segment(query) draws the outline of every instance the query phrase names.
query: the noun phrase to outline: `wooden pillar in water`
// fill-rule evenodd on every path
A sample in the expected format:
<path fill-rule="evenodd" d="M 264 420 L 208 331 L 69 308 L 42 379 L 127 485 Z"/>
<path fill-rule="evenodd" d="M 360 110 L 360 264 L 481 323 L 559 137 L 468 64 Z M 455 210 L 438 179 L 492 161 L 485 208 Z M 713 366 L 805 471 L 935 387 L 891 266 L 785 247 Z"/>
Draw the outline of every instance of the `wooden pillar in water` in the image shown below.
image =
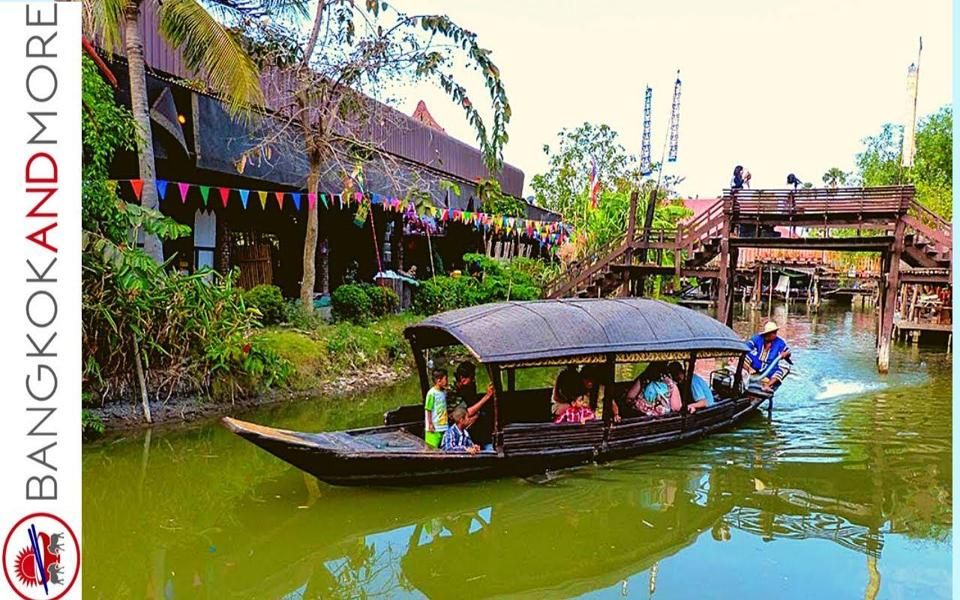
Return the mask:
<path fill-rule="evenodd" d="M 738 257 L 738 249 L 730 246 L 728 222 L 722 229 L 721 236 L 718 275 L 717 308 L 717 320 L 732 327 L 735 299 L 736 268 Z"/>
<path fill-rule="evenodd" d="M 762 265 L 758 265 L 753 287 L 753 292 L 750 305 L 751 309 L 755 310 L 760 308 L 762 303 L 762 282 L 763 280 Z"/>
<path fill-rule="evenodd" d="M 773 267 L 771 264 L 770 269 L 770 273 L 768 293 L 768 307 L 772 315 L 773 296 L 774 286 L 774 274 Z"/>
<path fill-rule="evenodd" d="M 895 229 L 892 249 L 887 254 L 887 267 L 883 276 L 884 286 L 880 294 L 882 306 L 879 314 L 880 324 L 878 334 L 878 345 L 877 365 L 879 373 L 887 373 L 889 369 L 890 352 L 897 296 L 899 292 L 899 265 L 904 243 L 904 233 L 905 225 L 903 219 L 898 219 Z"/>
<path fill-rule="evenodd" d="M 738 255 L 739 251 L 737 247 L 730 247 L 729 252 L 730 258 L 726 277 L 728 282 L 728 293 L 726 307 L 726 317 L 724 322 L 727 326 L 732 328 L 734 317 L 734 310 L 736 282 Z"/>
<path fill-rule="evenodd" d="M 735 255 L 731 258 L 730 238 L 731 234 L 731 214 L 725 205 L 723 213 L 723 219 L 721 223 L 720 237 L 717 301 L 717 320 L 725 324 L 732 319 L 732 310 L 734 282 L 730 279 L 730 268 L 731 262 L 735 273 L 737 259 Z"/>
<path fill-rule="evenodd" d="M 730 261 L 729 248 L 729 240 L 724 236 L 721 240 L 720 244 L 719 265 L 717 283 L 717 309 L 716 316 L 717 320 L 723 323 L 727 323 L 727 316 L 730 312 L 729 301 L 729 290 L 732 286 L 729 280 L 729 265 Z"/>

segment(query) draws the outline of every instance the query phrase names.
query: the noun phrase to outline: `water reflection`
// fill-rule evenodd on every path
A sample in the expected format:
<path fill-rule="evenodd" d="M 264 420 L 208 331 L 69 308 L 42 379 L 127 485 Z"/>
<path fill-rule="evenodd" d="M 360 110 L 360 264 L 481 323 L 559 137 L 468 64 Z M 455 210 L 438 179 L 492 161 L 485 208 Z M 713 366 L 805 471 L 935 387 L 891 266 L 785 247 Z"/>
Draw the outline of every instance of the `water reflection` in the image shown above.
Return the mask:
<path fill-rule="evenodd" d="M 405 489 L 349 489 L 322 485 L 215 426 L 184 432 L 166 432 L 88 447 L 84 453 L 85 593 L 94 598 L 180 598 L 547 597 L 585 596 L 662 598 L 711 597 L 948 597 L 951 487 L 949 358 L 921 349 L 916 356 L 901 348 L 894 357 L 895 373 L 877 382 L 873 369 L 872 313 L 833 312 L 810 316 L 792 313 L 775 315 L 794 348 L 797 370 L 779 397 L 771 420 L 759 415 L 739 429 L 675 450 L 606 465 L 580 468 L 543 477 Z M 271 409 L 255 418 L 293 428 L 338 429 L 375 423 L 383 411 L 416 395 L 415 381 L 356 400 L 351 411 L 327 401 Z M 756 326 L 743 320 L 737 326 L 744 334 Z"/>

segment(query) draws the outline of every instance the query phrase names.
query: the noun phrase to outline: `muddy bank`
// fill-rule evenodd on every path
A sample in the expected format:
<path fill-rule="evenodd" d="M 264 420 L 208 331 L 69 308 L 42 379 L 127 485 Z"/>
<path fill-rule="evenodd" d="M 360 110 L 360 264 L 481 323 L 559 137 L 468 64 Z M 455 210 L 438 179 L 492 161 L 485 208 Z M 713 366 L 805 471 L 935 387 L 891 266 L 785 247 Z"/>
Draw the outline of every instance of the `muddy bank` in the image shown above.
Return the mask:
<path fill-rule="evenodd" d="M 341 397 L 383 386 L 387 386 L 410 376 L 411 372 L 407 367 L 396 368 L 377 364 L 351 374 L 323 381 L 310 390 L 275 390 L 246 398 L 238 398 L 231 402 L 215 402 L 195 397 L 175 397 L 166 402 L 154 401 L 150 404 L 152 423 L 147 423 L 144 417 L 142 407 L 139 403 L 117 402 L 98 407 L 88 407 L 89 411 L 103 422 L 105 434 L 156 426 L 169 426 L 211 420 L 225 415 L 240 416 L 251 409 L 280 402 L 294 402 L 312 398 L 319 394 L 329 398 Z"/>

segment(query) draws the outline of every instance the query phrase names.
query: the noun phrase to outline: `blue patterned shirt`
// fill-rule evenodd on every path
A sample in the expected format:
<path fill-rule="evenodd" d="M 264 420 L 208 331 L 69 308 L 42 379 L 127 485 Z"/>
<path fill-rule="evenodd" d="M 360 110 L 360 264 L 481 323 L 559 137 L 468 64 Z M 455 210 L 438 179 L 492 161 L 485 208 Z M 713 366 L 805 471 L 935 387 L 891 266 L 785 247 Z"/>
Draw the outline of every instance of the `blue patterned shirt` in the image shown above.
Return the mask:
<path fill-rule="evenodd" d="M 475 445 L 466 430 L 462 430 L 457 424 L 452 425 L 444 432 L 440 446 L 442 450 L 449 452 L 463 452 Z"/>

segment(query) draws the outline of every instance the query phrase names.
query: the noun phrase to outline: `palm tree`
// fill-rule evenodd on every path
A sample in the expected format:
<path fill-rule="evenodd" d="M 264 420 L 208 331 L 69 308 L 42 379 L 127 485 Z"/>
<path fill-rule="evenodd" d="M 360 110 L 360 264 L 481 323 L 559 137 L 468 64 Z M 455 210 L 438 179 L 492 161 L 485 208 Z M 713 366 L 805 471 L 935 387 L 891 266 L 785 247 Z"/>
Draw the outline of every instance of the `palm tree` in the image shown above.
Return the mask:
<path fill-rule="evenodd" d="M 842 170 L 836 167 L 833 167 L 825 172 L 822 179 L 825 185 L 829 187 L 835 188 L 846 184 L 848 176 L 848 174 Z"/>
<path fill-rule="evenodd" d="M 187 67 L 204 78 L 212 90 L 223 96 L 234 117 L 250 107 L 263 103 L 257 67 L 232 33 L 212 15 L 208 7 L 223 13 L 241 14 L 237 4 L 213 0 L 203 3 L 197 0 L 84 0 L 87 19 L 85 26 L 92 39 L 96 39 L 108 52 L 124 47 L 128 64 L 132 113 L 140 133 L 139 174 L 142 181 L 141 203 L 144 208 L 159 210 L 154 153 L 146 84 L 144 52 L 140 24 L 141 13 L 146 8 L 157 12 L 159 32 L 172 47 L 180 51 Z M 163 259 L 162 243 L 156 235 L 145 234 L 144 251 L 160 263 Z M 264 12 L 270 9 L 271 0 L 262 3 L 245 5 L 247 9 Z M 288 7 L 301 0 L 295 0 L 282 5 Z"/>

